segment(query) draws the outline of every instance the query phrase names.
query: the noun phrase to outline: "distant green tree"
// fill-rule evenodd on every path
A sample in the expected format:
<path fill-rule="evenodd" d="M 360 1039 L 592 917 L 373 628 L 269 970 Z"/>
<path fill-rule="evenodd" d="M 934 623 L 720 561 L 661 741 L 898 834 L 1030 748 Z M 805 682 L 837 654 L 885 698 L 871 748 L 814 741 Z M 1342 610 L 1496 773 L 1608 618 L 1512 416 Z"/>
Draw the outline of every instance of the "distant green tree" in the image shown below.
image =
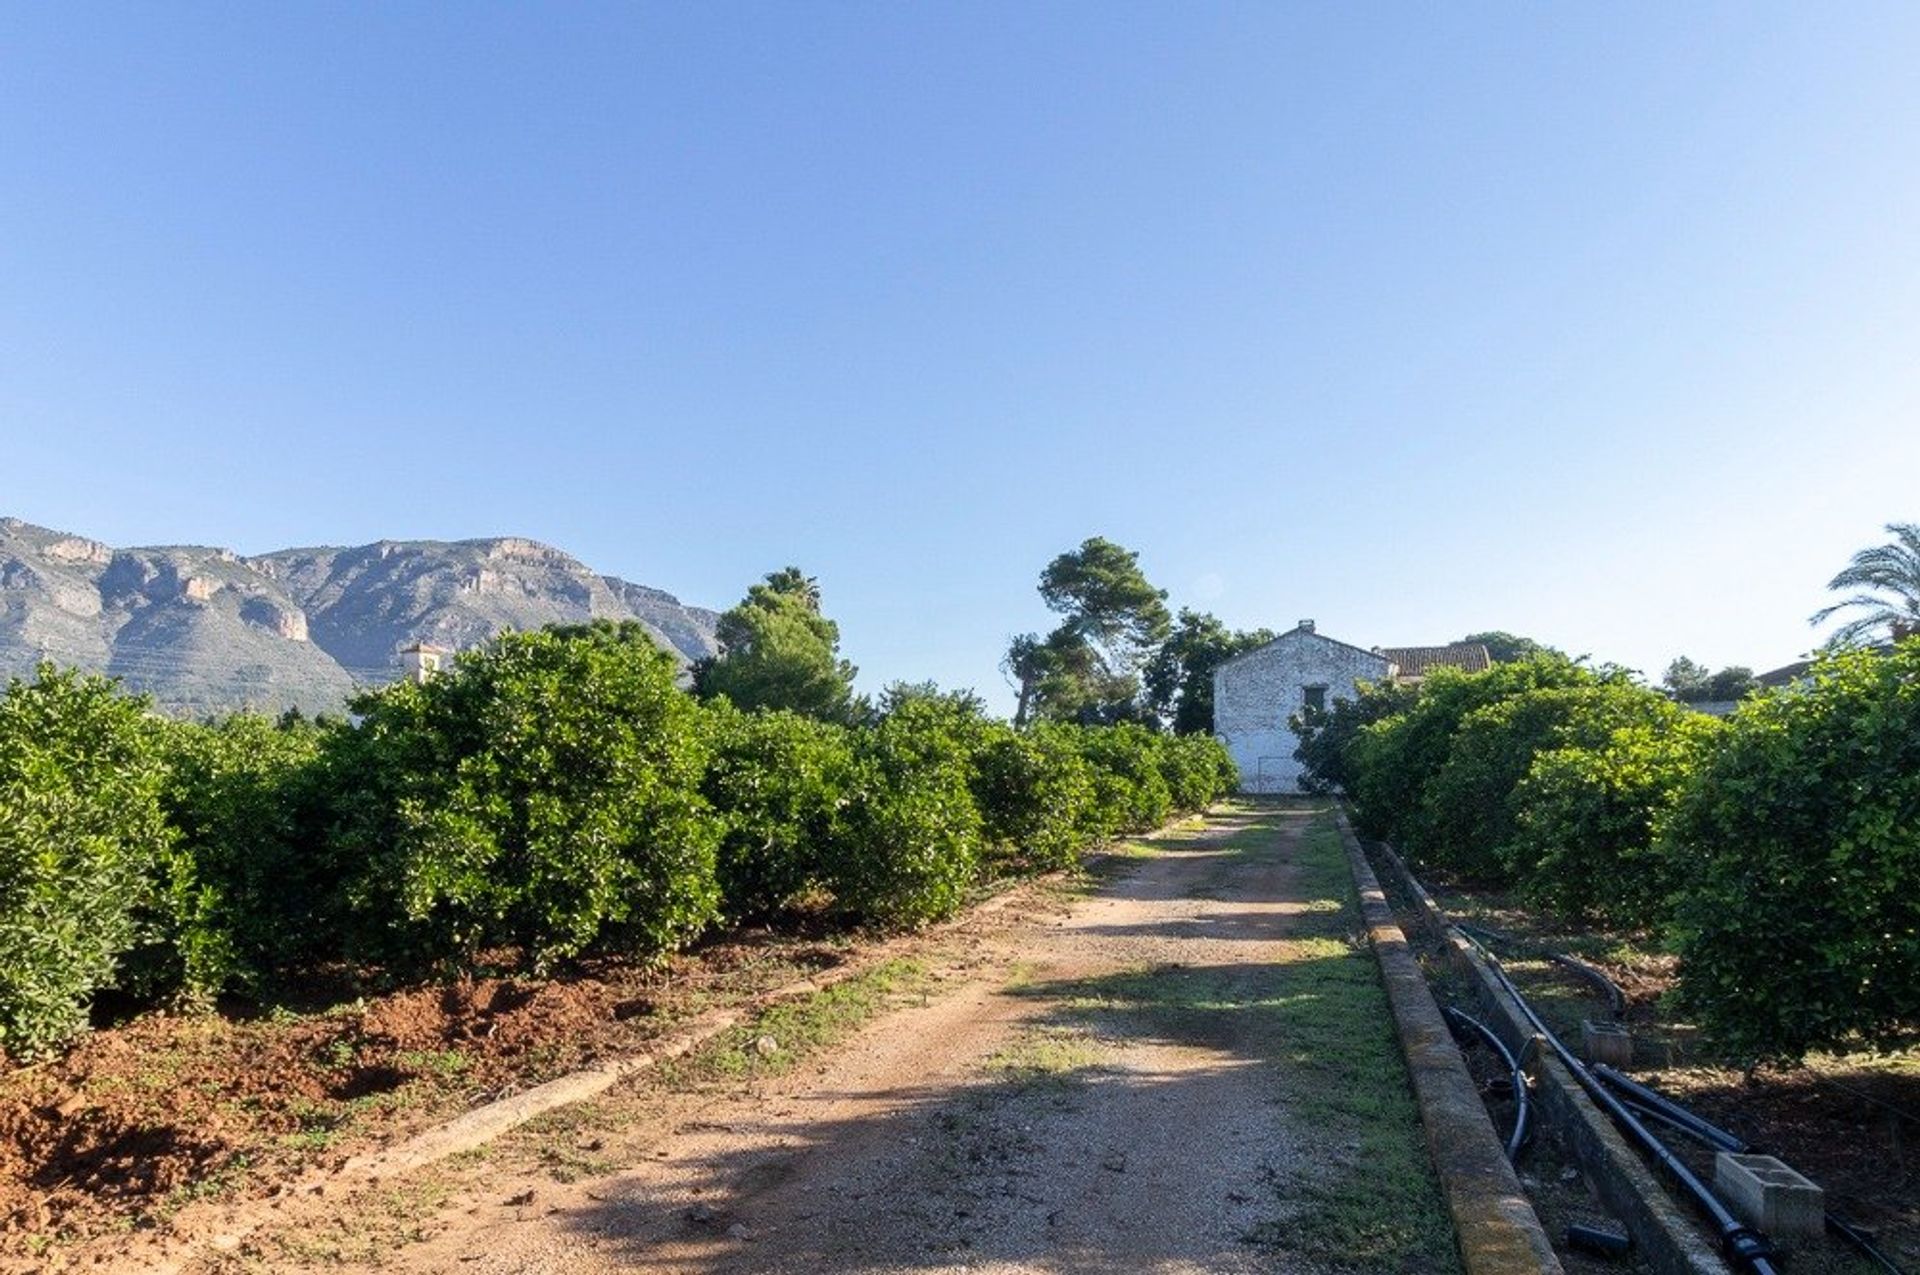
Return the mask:
<path fill-rule="evenodd" d="M 1759 686 L 1752 668 L 1736 665 L 1723 668 L 1713 674 L 1708 683 L 1709 699 L 1716 701 L 1739 700 Z"/>
<path fill-rule="evenodd" d="M 1243 633 L 1231 630 L 1214 615 L 1182 608 L 1168 638 L 1162 643 L 1146 666 L 1145 685 L 1149 707 L 1178 734 L 1210 734 L 1213 730 L 1213 673 L 1224 660 L 1272 641 L 1273 633 L 1265 628 Z"/>
<path fill-rule="evenodd" d="M 1673 699 L 1686 703 L 1716 702 L 1738 700 L 1757 687 L 1757 682 L 1751 669 L 1744 666 L 1728 666 L 1712 674 L 1702 665 L 1682 655 L 1670 663 L 1663 678 L 1663 685 Z"/>
<path fill-rule="evenodd" d="M 1504 631 L 1487 631 L 1468 635 L 1458 640 L 1462 644 L 1481 644 L 1487 648 L 1490 659 L 1495 663 L 1506 663 L 1522 661 L 1541 654 L 1562 654 L 1555 649 L 1530 638 Z"/>
<path fill-rule="evenodd" d="M 857 669 L 839 656 L 839 627 L 821 613 L 818 581 L 789 566 L 751 587 L 745 600 L 721 616 L 715 632 L 721 653 L 694 666 L 694 689 L 704 700 L 724 696 L 741 709 L 783 709 L 825 721 L 850 722 L 857 714 L 852 685 Z"/>
<path fill-rule="evenodd" d="M 1018 692 L 1014 723 L 1022 727 L 1036 720 L 1078 721 L 1096 714 L 1098 705 L 1117 696 L 1124 696 L 1132 689 L 1124 679 L 1113 679 L 1104 672 L 1094 647 L 1065 624 L 1043 637 L 1030 633 L 1014 637 L 1001 667 Z"/>
<path fill-rule="evenodd" d="M 964 714 L 984 718 L 987 710 L 986 701 L 970 688 L 943 690 L 932 679 L 918 682 L 894 681 L 882 689 L 874 716 L 882 718 L 894 714 L 904 705 L 916 701 L 934 701 L 943 703 Z"/>
<path fill-rule="evenodd" d="M 1707 691 L 1710 675 L 1704 666 L 1685 656 L 1680 656 L 1670 663 L 1663 678 L 1663 685 L 1674 699 L 1684 702 L 1697 702 L 1708 698 Z"/>
<path fill-rule="evenodd" d="M 1046 605 L 1064 619 L 1044 640 L 1033 633 L 1014 637 L 1002 666 L 1018 692 L 1017 725 L 1040 717 L 1096 723 L 1138 719 L 1147 711 L 1140 701 L 1140 671 L 1152 651 L 1167 639 L 1172 627 L 1163 590 L 1156 589 L 1140 570 L 1137 553 L 1097 536 L 1052 560 L 1042 573 L 1038 589 Z"/>
<path fill-rule="evenodd" d="M 1809 621 L 1816 626 L 1841 611 L 1851 610 L 1861 612 L 1833 633 L 1828 644 L 1837 647 L 1856 644 L 1879 636 L 1895 640 L 1920 633 L 1920 523 L 1889 523 L 1885 529 L 1894 537 L 1890 543 L 1863 549 L 1828 583 L 1829 590 L 1861 590 L 1815 613 Z"/>

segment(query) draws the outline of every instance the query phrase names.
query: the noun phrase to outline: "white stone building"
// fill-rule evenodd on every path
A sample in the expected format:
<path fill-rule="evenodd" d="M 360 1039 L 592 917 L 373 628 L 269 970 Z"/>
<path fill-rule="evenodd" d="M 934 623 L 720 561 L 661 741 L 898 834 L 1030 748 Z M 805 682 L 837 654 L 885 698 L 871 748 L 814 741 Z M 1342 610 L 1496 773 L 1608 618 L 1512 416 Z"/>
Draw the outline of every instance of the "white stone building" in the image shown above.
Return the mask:
<path fill-rule="evenodd" d="M 1356 683 L 1389 680 L 1417 683 L 1433 667 L 1447 665 L 1475 671 L 1489 667 L 1487 648 L 1479 644 L 1365 649 L 1318 634 L 1312 620 L 1302 620 L 1296 627 L 1264 645 L 1221 663 L 1214 675 L 1215 734 L 1229 750 L 1241 772 L 1242 792 L 1283 795 L 1301 791 L 1302 764 L 1293 755 L 1300 742 L 1288 722 L 1304 708 L 1326 708 L 1337 698 L 1353 698 Z"/>

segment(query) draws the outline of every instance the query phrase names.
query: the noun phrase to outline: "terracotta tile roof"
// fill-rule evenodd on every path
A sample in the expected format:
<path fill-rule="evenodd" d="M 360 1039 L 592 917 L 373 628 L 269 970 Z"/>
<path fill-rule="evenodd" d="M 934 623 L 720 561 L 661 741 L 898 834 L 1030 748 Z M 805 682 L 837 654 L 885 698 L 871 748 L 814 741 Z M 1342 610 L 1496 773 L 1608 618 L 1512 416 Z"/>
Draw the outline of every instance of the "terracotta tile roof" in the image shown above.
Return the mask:
<path fill-rule="evenodd" d="M 1397 666 L 1397 676 L 1401 678 L 1425 677 L 1432 669 L 1443 666 L 1459 668 L 1468 672 L 1482 671 L 1492 666 L 1487 647 L 1477 643 L 1455 643 L 1446 645 L 1397 648 L 1385 647 L 1375 648 L 1376 652 Z"/>

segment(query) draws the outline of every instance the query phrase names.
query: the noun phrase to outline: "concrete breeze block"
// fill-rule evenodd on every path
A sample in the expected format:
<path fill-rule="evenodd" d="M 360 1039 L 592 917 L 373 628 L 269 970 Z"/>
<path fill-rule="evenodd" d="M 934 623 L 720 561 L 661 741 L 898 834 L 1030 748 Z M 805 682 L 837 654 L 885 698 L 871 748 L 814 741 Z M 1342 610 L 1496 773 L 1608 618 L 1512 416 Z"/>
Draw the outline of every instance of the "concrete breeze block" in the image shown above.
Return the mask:
<path fill-rule="evenodd" d="M 1824 1228 L 1824 1191 L 1775 1157 L 1758 1154 L 1737 1154 L 1722 1152 L 1715 1157 L 1715 1187 L 1730 1209 L 1748 1225 L 1777 1239 L 1820 1237 Z"/>
<path fill-rule="evenodd" d="M 1616 1023 L 1584 1020 L 1582 1024 L 1582 1046 L 1586 1060 L 1591 1063 L 1603 1063 L 1619 1068 L 1631 1067 L 1633 1057 L 1633 1038 L 1626 1028 Z"/>

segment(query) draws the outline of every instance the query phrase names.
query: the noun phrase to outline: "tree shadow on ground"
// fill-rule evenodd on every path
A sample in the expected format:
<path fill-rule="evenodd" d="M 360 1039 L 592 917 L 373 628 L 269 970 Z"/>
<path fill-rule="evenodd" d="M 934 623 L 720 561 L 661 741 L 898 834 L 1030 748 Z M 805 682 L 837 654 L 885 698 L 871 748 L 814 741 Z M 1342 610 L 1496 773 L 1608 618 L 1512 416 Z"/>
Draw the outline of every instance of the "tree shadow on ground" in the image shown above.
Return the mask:
<path fill-rule="evenodd" d="M 1451 1240 L 1376 979 L 1343 937 L 1304 941 L 1285 961 L 1165 967 L 1023 985 L 1009 994 L 1042 1007 L 1025 1031 L 1063 1048 L 1012 1057 L 965 1083 L 884 1094 L 824 1094 L 825 1099 L 872 1098 L 888 1104 L 879 1114 L 819 1123 L 803 1113 L 764 1122 L 748 1145 L 617 1182 L 604 1200 L 567 1218 L 568 1228 L 596 1238 L 635 1271 L 869 1271 L 983 1266 L 1066 1272 L 1209 1270 L 1454 1270 Z"/>

